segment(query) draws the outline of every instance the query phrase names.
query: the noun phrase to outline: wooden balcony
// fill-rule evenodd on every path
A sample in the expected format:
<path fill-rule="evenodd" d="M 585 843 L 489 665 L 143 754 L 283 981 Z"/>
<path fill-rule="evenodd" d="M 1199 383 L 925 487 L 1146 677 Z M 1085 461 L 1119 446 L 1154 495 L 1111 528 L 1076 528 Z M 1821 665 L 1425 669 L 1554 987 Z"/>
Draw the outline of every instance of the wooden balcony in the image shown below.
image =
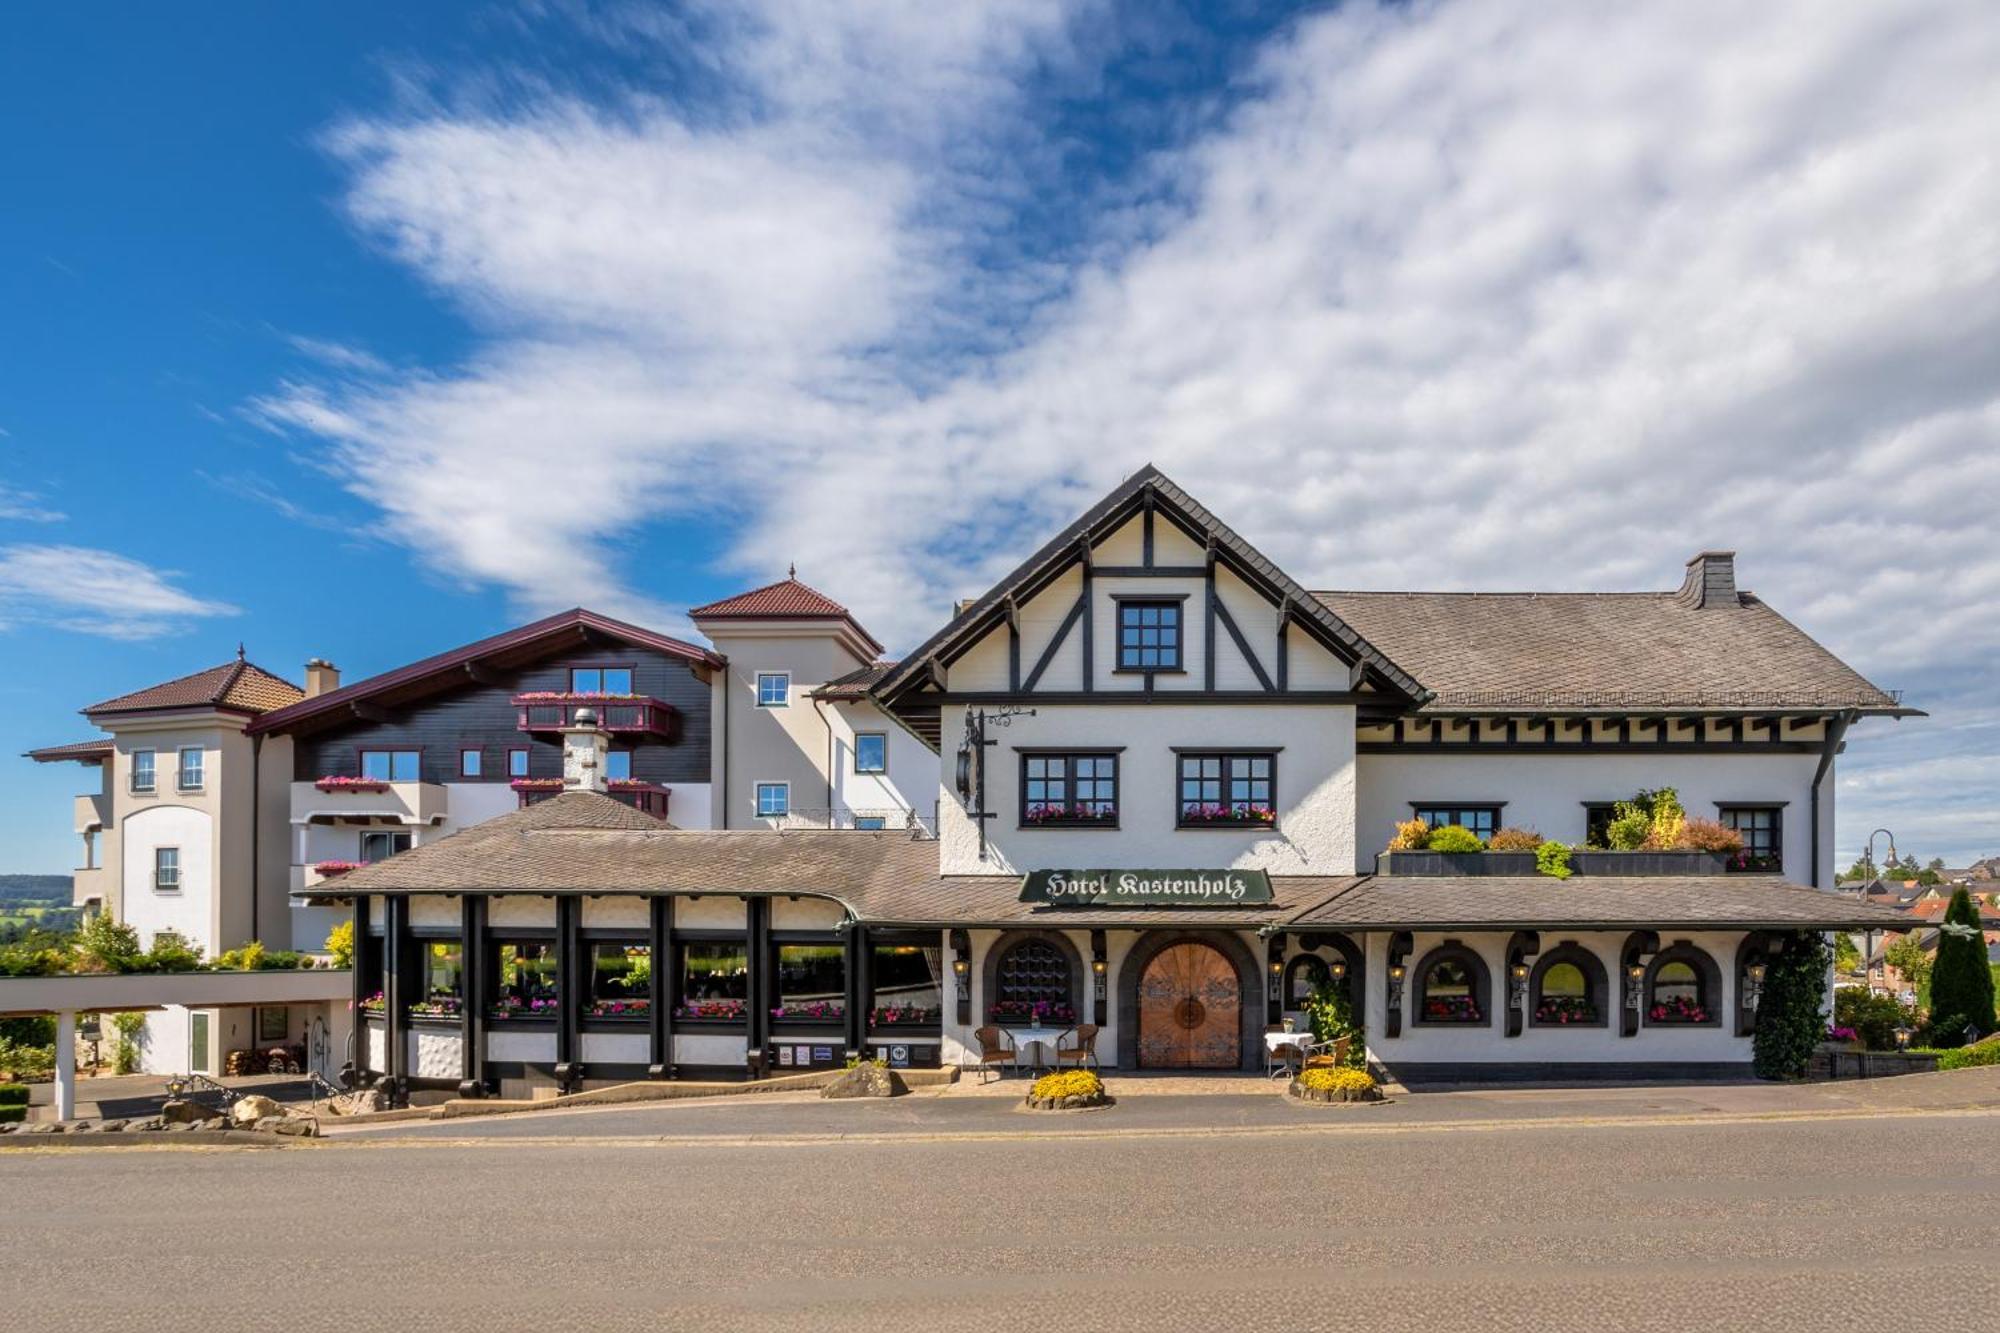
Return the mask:
<path fill-rule="evenodd" d="M 613 779 L 607 785 L 607 794 L 612 798 L 663 821 L 669 817 L 670 788 L 660 784 L 630 779 Z M 561 779 L 520 779 L 511 783 L 523 808 L 562 793 L 564 787 Z"/>
<path fill-rule="evenodd" d="M 639 734 L 667 738 L 671 733 L 674 709 L 668 703 L 648 696 L 542 692 L 517 695 L 512 701 L 517 710 L 518 729 L 527 733 L 554 733 L 573 725 L 578 710 L 589 709 L 595 713 L 599 727 L 614 734 Z"/>

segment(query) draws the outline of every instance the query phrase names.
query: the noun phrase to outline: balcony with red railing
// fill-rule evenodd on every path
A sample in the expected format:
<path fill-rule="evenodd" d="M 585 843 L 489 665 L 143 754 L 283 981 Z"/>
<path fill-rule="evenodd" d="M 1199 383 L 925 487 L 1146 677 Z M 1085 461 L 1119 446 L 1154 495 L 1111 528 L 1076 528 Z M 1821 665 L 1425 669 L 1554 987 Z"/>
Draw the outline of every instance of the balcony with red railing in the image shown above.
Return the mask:
<path fill-rule="evenodd" d="M 648 696 L 561 692 L 533 692 L 514 696 L 512 701 L 517 710 L 518 730 L 529 733 L 553 733 L 574 725 L 578 711 L 588 709 L 596 715 L 598 726 L 611 733 L 648 735 L 663 738 L 670 736 L 674 710 L 668 703 Z"/>

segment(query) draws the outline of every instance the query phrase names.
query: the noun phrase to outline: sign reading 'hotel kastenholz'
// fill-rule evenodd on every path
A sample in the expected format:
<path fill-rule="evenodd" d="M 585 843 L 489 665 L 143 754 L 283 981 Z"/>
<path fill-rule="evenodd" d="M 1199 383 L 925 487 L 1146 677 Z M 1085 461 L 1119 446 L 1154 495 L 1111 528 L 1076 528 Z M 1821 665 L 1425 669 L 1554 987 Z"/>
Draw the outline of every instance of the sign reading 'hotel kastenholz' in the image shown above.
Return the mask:
<path fill-rule="evenodd" d="M 1074 906 L 1223 906 L 1270 903 L 1273 899 L 1269 877 L 1263 870 L 1092 870 L 1058 869 L 1030 871 L 1023 878 L 1019 901 Z"/>

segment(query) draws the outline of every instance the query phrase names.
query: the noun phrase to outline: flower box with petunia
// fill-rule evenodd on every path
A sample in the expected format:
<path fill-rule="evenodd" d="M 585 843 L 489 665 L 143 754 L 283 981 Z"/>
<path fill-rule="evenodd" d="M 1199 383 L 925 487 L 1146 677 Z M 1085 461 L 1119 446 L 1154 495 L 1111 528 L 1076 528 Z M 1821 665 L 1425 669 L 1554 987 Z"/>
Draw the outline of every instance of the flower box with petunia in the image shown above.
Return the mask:
<path fill-rule="evenodd" d="M 1484 1020 L 1481 1008 L 1476 998 L 1466 995 L 1434 996 L 1424 999 L 1422 1010 L 1422 1021 L 1429 1023 L 1478 1023 Z"/>
<path fill-rule="evenodd" d="M 786 1003 L 773 1007 L 770 1012 L 772 1018 L 781 1021 L 824 1022 L 839 1021 L 845 1017 L 844 1001 L 830 1000 Z"/>
<path fill-rule="evenodd" d="M 747 1015 L 747 1003 L 740 999 L 712 999 L 685 1002 L 674 1010 L 673 1018 L 700 1021 L 742 1021 Z"/>
<path fill-rule="evenodd" d="M 993 1005 L 988 1014 L 994 1022 L 1015 1024 L 1028 1023 L 1040 1025 L 1069 1024 L 1076 1022 L 1073 1008 L 1068 1003 L 1046 1000 L 1003 1000 Z"/>
<path fill-rule="evenodd" d="M 1179 823 L 1182 827 L 1269 827 L 1275 824 L 1275 809 L 1267 804 L 1189 803 L 1180 806 Z"/>
<path fill-rule="evenodd" d="M 331 877 L 362 868 L 362 863 L 348 860 L 328 860 L 315 863 L 311 867 L 313 871 L 323 877 Z"/>
<path fill-rule="evenodd" d="M 1709 1012 L 1697 1002 L 1684 996 L 1675 996 L 1652 1006 L 1648 1013 L 1648 1022 L 1664 1024 L 1703 1024 L 1712 1021 Z"/>
<path fill-rule="evenodd" d="M 510 781 L 510 788 L 517 792 L 546 792 L 563 790 L 564 782 L 559 778 L 517 778 Z"/>
<path fill-rule="evenodd" d="M 488 1016 L 498 1020 L 521 1019 L 553 1020 L 558 1016 L 559 1008 L 557 999 L 552 991 L 527 995 L 505 994 L 487 1008 Z"/>
<path fill-rule="evenodd" d="M 361 1008 L 365 1013 L 380 1014 L 386 1012 L 386 998 L 384 992 L 378 991 L 361 1001 Z"/>
<path fill-rule="evenodd" d="M 355 793 L 377 793 L 389 791 L 391 785 L 387 780 L 361 777 L 328 776 L 317 779 L 314 783 L 315 788 L 322 793 L 350 792 Z"/>
<path fill-rule="evenodd" d="M 870 1026 L 883 1027 L 906 1026 L 935 1026 L 941 1022 L 942 1011 L 940 1007 L 919 1005 L 878 1006 L 870 1012 Z"/>
<path fill-rule="evenodd" d="M 410 1003 L 406 1011 L 409 1016 L 427 1018 L 457 1018 L 462 1012 L 462 998 L 453 992 L 433 991 L 422 1000 Z"/>
<path fill-rule="evenodd" d="M 1599 1015 L 1596 1006 L 1586 999 L 1573 996 L 1544 997 L 1534 1010 L 1534 1021 L 1538 1024 L 1559 1026 L 1598 1023 Z"/>
<path fill-rule="evenodd" d="M 650 1000 L 641 998 L 592 1001 L 585 1009 L 585 1017 L 593 1019 L 633 1021 L 644 1020 L 650 1014 Z"/>
<path fill-rule="evenodd" d="M 1032 827 L 1115 827 L 1117 823 L 1116 808 L 1102 802 L 1081 803 L 1037 802 L 1024 806 L 1022 816 L 1022 825 Z"/>

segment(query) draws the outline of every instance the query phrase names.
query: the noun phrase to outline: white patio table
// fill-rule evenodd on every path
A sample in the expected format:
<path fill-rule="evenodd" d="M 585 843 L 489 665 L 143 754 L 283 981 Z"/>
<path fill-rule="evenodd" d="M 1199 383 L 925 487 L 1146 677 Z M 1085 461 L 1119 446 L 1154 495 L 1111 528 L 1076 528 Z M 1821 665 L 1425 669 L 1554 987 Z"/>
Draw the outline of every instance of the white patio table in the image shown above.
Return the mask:
<path fill-rule="evenodd" d="M 1071 1030 L 1067 1028 L 1034 1027 L 1004 1028 L 1012 1040 L 1018 1057 L 1025 1057 L 1030 1047 L 1041 1047 L 1045 1055 L 1055 1049 L 1055 1044 L 1063 1035 Z M 1036 1057 L 1033 1067 L 1038 1070 L 1046 1066 L 1046 1058 Z"/>

